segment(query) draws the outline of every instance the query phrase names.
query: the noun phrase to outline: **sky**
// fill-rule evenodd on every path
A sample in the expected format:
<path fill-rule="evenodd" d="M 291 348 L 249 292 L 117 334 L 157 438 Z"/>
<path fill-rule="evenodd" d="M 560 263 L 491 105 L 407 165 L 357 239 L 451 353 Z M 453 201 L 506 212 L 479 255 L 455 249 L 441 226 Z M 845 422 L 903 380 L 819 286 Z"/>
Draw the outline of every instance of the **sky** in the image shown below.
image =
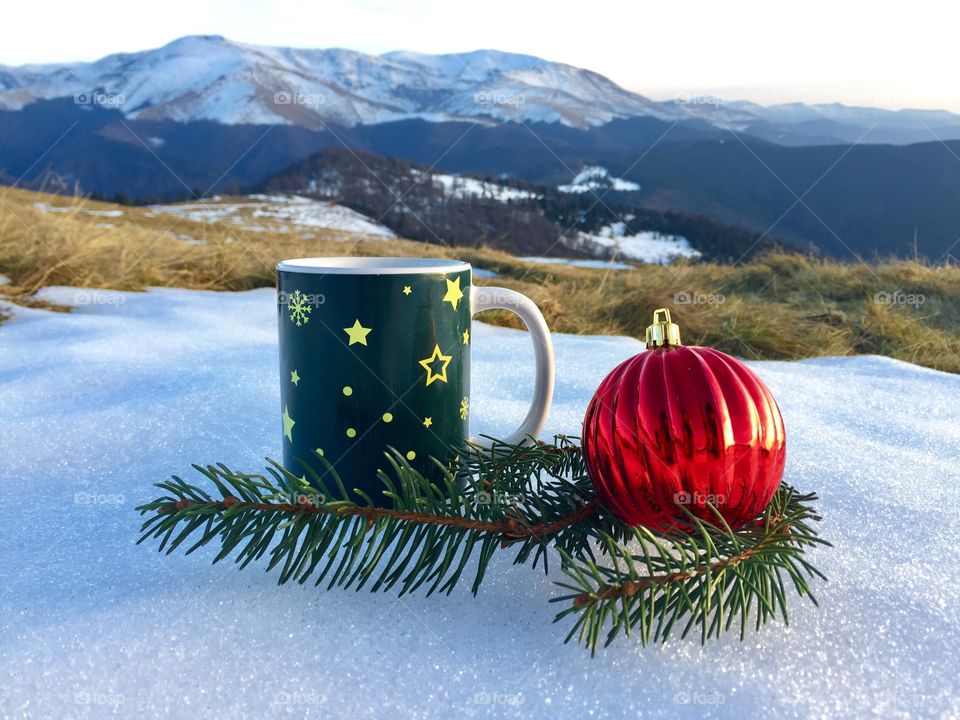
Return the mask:
<path fill-rule="evenodd" d="M 94 60 L 108 53 L 149 49 L 188 34 L 218 34 L 241 42 L 302 47 L 342 47 L 373 53 L 402 49 L 436 53 L 491 49 L 530 54 L 600 72 L 626 88 L 659 100 L 705 93 L 721 100 L 747 99 L 766 104 L 782 102 L 832 102 L 890 108 L 940 108 L 960 112 L 960 81 L 957 77 L 956 33 L 960 10 L 954 3 L 914 0 L 908 5 L 878 2 L 808 0 L 792 3 L 748 0 L 648 2 L 485 0 L 481 3 L 446 0 L 309 0 L 171 0 L 147 6 L 125 0 L 54 1 L 38 3 L 16 3 L 4 11 L 5 21 L 0 27 L 0 64 Z"/>

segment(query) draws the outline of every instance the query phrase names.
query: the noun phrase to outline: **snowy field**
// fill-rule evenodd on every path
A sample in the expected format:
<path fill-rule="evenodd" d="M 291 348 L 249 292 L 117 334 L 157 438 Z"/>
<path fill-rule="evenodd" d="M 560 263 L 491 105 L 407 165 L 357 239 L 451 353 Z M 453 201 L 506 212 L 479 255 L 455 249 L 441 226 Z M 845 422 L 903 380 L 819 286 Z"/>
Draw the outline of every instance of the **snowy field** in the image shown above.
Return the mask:
<path fill-rule="evenodd" d="M 132 509 L 157 493 L 151 484 L 174 473 L 193 478 L 189 463 L 222 461 L 236 468 L 259 470 L 264 456 L 280 456 L 280 430 L 274 305 L 272 290 L 232 294 L 166 290 L 134 295 L 51 288 L 46 298 L 78 305 L 71 315 L 15 307 L 16 318 L 0 327 L 0 529 L 2 674 L 0 678 L 0 716 L 40 718 L 440 718 L 463 717 L 570 718 L 948 718 L 960 716 L 960 467 L 960 378 L 877 356 L 752 363 L 780 402 L 788 432 L 787 480 L 803 490 L 820 491 L 823 535 L 837 547 L 815 550 L 813 558 L 831 582 L 815 584 L 822 608 L 791 598 L 792 626 L 772 625 L 741 643 L 731 636 L 706 647 L 673 638 L 666 647 L 644 649 L 635 641 L 620 641 L 593 661 L 582 648 L 561 644 L 566 626 L 552 626 L 551 580 L 527 567 L 511 567 L 509 553 L 495 562 L 477 599 L 465 592 L 428 599 L 277 585 L 257 567 L 210 566 L 213 549 L 190 556 L 160 556 L 153 546 L 134 546 L 141 518 Z M 477 324 L 474 331 L 475 432 L 500 433 L 515 426 L 525 412 L 532 385 L 532 350 L 525 333 Z M 627 338 L 555 336 L 558 365 L 557 401 L 546 432 L 577 433 L 586 402 L 607 370 L 642 347 Z"/>
<path fill-rule="evenodd" d="M 390 229 L 355 211 L 337 204 L 293 195 L 249 195 L 241 202 L 225 202 L 217 198 L 188 203 L 149 206 L 150 212 L 184 218 L 196 222 L 222 222 L 236 225 L 245 230 L 256 231 L 288 232 L 293 231 L 305 232 L 316 229 L 333 229 L 352 234 L 369 235 L 384 238 L 396 237 Z"/>
<path fill-rule="evenodd" d="M 505 202 L 532 199 L 540 197 L 534 193 L 511 187 L 467 177 L 433 173 L 431 177 L 433 184 L 444 192 L 445 196 L 458 198 L 471 197 L 487 198 Z"/>
<path fill-rule="evenodd" d="M 566 244 L 596 255 L 612 256 L 617 258 L 652 264 L 668 264 L 680 258 L 696 258 L 701 256 L 700 252 L 693 248 L 685 237 L 660 233 L 656 231 L 641 231 L 635 234 L 628 235 L 625 222 L 616 222 L 601 228 L 595 233 L 578 232 L 574 241 Z"/>

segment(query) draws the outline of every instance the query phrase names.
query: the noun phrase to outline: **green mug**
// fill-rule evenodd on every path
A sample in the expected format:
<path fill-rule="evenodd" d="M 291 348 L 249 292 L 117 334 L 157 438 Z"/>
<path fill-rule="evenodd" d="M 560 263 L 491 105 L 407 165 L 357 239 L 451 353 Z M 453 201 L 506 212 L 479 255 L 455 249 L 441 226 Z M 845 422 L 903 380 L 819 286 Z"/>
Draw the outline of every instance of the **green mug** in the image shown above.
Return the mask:
<path fill-rule="evenodd" d="M 471 317 L 480 311 L 497 308 L 513 311 L 522 319 L 534 340 L 536 375 L 532 404 L 519 429 L 497 435 L 516 444 L 541 431 L 550 409 L 554 380 L 553 350 L 550 334 L 540 311 L 528 297 L 509 289 L 473 286 L 471 266 L 466 262 L 425 258 L 331 257 L 287 260 L 277 264 L 283 463 L 290 472 L 311 479 L 314 472 L 330 490 L 337 487 L 331 472 L 336 471 L 352 500 L 363 499 L 352 491 L 358 489 L 378 504 L 387 504 L 377 471 L 390 468 L 385 455 L 391 447 L 428 478 L 440 472 L 432 457 L 444 464 L 452 460 L 453 450 L 469 440 L 470 386 Z"/>

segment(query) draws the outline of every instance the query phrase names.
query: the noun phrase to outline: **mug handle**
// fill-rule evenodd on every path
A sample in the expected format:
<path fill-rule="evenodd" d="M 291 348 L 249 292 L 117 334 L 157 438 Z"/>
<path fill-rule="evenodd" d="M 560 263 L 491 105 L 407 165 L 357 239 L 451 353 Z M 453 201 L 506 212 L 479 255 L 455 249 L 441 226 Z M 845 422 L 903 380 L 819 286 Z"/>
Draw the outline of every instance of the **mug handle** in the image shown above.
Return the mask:
<path fill-rule="evenodd" d="M 551 407 L 554 384 L 554 352 L 550 332 L 541 312 L 534 302 L 522 294 L 506 288 L 470 285 L 470 306 L 471 316 L 482 311 L 492 309 L 503 309 L 516 313 L 524 323 L 533 339 L 535 355 L 536 371 L 533 400 L 527 414 L 519 428 L 501 440 L 511 444 L 520 444 L 541 431 L 547 419 Z M 487 447 L 492 443 L 486 439 L 470 439 L 472 443 Z"/>

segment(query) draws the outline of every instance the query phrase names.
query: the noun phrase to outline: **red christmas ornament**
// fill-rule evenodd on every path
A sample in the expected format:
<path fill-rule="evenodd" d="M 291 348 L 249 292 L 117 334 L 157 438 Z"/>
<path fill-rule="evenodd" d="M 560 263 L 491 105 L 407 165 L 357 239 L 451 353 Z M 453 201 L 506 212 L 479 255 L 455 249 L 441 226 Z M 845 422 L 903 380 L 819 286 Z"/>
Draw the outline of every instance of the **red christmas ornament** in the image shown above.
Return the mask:
<path fill-rule="evenodd" d="M 713 505 L 733 529 L 755 519 L 769 502 L 781 481 L 785 460 L 785 433 L 780 411 L 770 391 L 754 373 L 738 360 L 711 348 L 680 345 L 679 327 L 671 322 L 669 310 L 659 309 L 654 314 L 654 324 L 647 328 L 647 350 L 623 362 L 606 376 L 591 401 L 584 419 L 582 445 L 588 472 L 603 504 L 631 526 L 643 525 L 655 531 L 690 530 L 689 518 L 681 508 L 706 521 L 720 524 L 708 504 Z"/>

